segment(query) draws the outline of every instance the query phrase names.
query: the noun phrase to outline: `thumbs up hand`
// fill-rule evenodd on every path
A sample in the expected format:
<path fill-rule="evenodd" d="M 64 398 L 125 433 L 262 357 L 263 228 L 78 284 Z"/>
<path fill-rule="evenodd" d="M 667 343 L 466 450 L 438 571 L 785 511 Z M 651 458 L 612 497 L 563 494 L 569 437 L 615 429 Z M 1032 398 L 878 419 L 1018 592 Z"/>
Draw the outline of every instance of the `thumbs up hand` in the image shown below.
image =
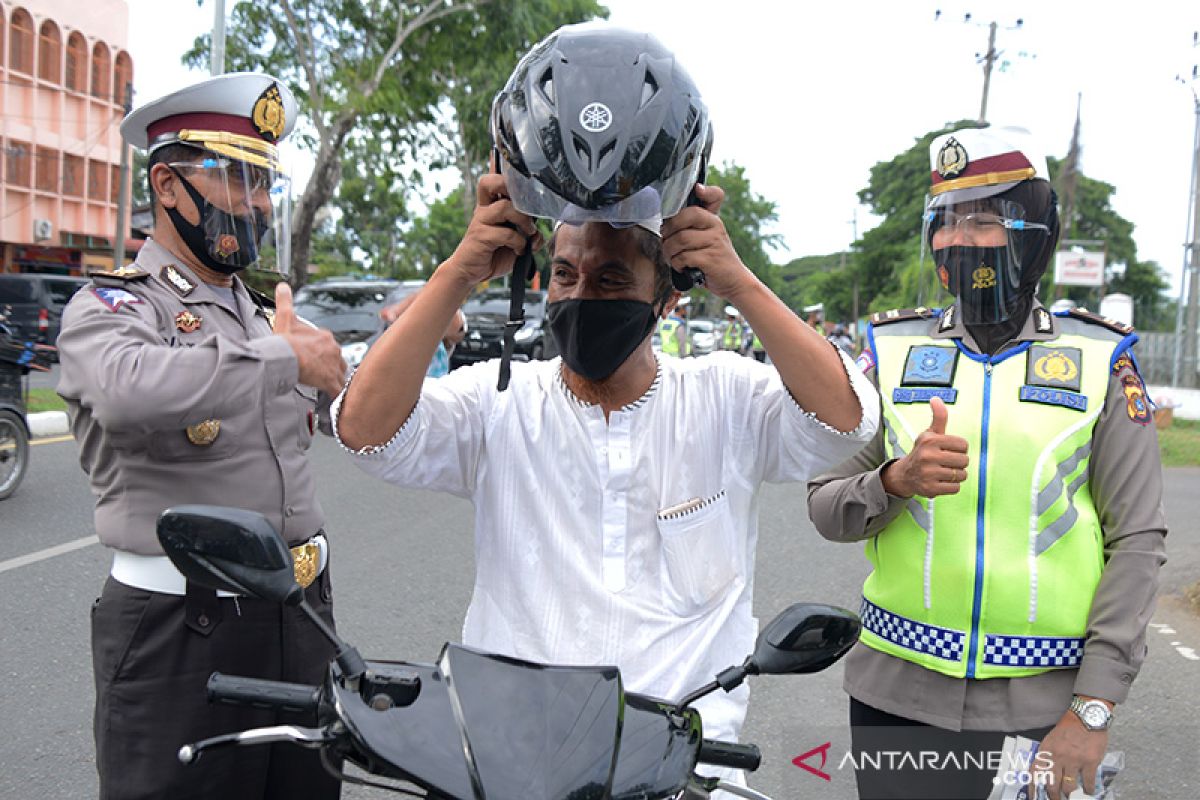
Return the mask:
<path fill-rule="evenodd" d="M 285 280 L 276 285 L 275 292 L 276 309 L 273 326 L 275 334 L 285 338 L 296 354 L 299 370 L 299 383 L 315 387 L 334 398 L 341 390 L 346 368 L 340 348 L 330 331 L 318 328 L 295 315 L 290 287 Z"/>
<path fill-rule="evenodd" d="M 967 478 L 968 454 L 968 442 L 961 437 L 946 434 L 949 410 L 941 398 L 935 397 L 929 402 L 932 416 L 929 428 L 918 436 L 910 453 L 888 465 L 881 475 L 885 491 L 891 495 L 901 497 L 923 496 L 927 498 L 958 493 L 960 484 Z"/>

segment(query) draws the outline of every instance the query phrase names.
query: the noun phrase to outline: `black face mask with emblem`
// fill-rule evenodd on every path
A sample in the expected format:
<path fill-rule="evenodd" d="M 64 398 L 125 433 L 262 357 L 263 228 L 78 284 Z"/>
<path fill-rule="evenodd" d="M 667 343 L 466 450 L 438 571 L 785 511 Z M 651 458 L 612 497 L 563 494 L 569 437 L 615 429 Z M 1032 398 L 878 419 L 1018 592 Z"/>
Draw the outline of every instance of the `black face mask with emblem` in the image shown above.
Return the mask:
<path fill-rule="evenodd" d="M 206 200 L 194 186 L 176 170 L 172 168 L 200 213 L 200 224 L 189 223 L 176 208 L 164 208 L 180 237 L 196 257 L 207 267 L 223 274 L 233 274 L 255 263 L 259 256 L 259 246 L 269 227 L 262 214 L 254 212 L 248 217 L 225 212 Z"/>
<path fill-rule="evenodd" d="M 935 265 L 947 291 L 957 298 L 963 322 L 968 326 L 1000 324 L 1016 316 L 1020 302 L 1020 270 L 1006 247 L 951 246 L 934 251 Z"/>

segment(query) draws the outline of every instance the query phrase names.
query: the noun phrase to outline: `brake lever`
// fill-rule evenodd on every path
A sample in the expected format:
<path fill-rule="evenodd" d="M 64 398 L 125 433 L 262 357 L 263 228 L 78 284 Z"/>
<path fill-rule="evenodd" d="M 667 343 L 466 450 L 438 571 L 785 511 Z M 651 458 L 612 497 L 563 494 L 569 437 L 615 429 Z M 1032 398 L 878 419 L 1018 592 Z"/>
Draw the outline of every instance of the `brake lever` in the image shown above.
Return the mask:
<path fill-rule="evenodd" d="M 217 736 L 180 747 L 177 756 L 182 764 L 191 764 L 198 760 L 204 751 L 218 747 L 230 745 L 253 745 L 278 742 L 287 742 L 308 748 L 318 748 L 337 739 L 337 733 L 329 726 L 318 729 L 287 725 L 276 725 Z"/>

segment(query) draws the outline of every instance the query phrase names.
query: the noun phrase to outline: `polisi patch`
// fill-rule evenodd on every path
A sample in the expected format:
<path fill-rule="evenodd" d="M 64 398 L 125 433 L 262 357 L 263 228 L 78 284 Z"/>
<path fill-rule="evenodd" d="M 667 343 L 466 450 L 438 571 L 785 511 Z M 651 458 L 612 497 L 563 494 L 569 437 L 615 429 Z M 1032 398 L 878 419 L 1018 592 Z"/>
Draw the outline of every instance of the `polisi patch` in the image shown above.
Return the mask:
<path fill-rule="evenodd" d="M 1084 395 L 1071 391 L 1060 389 L 1053 389 L 1045 387 L 1025 385 L 1020 388 L 1019 400 L 1023 402 L 1031 402 L 1064 407 L 1083 412 L 1087 410 L 1088 398 Z"/>
<path fill-rule="evenodd" d="M 916 345 L 910 347 L 901 381 L 901 386 L 952 386 L 959 352 L 957 348 L 952 346 Z"/>
<path fill-rule="evenodd" d="M 1030 386 L 1063 389 L 1073 392 L 1079 392 L 1081 385 L 1082 359 L 1081 349 L 1073 347 L 1059 347 L 1040 345 L 1032 345 L 1027 353 L 1026 384 Z"/>

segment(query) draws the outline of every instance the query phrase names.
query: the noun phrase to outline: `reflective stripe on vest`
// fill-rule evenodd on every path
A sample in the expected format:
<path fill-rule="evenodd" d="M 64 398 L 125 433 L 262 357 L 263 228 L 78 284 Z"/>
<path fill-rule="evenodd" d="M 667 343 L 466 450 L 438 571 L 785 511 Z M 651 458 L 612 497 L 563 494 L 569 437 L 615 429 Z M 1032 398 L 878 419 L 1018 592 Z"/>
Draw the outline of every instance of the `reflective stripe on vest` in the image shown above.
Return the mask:
<path fill-rule="evenodd" d="M 954 677 L 1013 677 L 1079 665 L 1088 614 L 1103 565 L 1103 540 L 1088 478 L 1092 429 L 1104 406 L 1113 358 L 1136 340 L 1074 319 L 1058 318 L 1059 337 L 1049 342 L 1026 343 L 988 359 L 956 346 L 954 341 L 929 338 L 936 321 L 897 322 L 869 331 L 883 405 L 886 457 L 901 458 L 930 423 L 929 397 L 942 396 L 949 408 L 947 432 L 968 440 L 968 477 L 956 494 L 930 499 L 917 497 L 865 547 L 875 569 L 864 584 L 863 644 Z M 917 360 L 928 368 L 924 374 L 913 366 Z"/>

